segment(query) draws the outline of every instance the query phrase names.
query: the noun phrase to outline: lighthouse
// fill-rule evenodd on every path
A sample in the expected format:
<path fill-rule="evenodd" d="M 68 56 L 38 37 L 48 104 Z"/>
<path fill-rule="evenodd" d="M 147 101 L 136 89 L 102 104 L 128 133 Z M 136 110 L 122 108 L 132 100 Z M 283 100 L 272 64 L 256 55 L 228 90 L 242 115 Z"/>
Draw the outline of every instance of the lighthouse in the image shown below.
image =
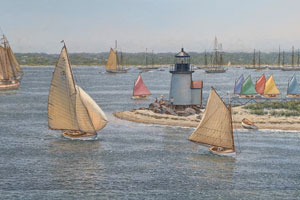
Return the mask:
<path fill-rule="evenodd" d="M 173 105 L 186 107 L 190 106 L 195 105 L 201 106 L 202 102 L 202 89 L 203 85 L 202 81 L 193 81 L 192 77 L 193 71 L 190 66 L 190 55 L 185 52 L 183 47 L 180 52 L 175 55 L 174 66 L 170 70 L 171 75 L 172 73 L 171 82 L 169 97 L 169 102 L 173 102 Z"/>

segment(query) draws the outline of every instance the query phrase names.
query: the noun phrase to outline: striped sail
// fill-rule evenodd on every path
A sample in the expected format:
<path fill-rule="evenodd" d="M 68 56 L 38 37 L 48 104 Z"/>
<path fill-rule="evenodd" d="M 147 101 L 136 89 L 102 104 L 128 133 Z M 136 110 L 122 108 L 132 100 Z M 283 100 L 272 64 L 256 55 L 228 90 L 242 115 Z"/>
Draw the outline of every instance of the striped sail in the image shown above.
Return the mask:
<path fill-rule="evenodd" d="M 232 149 L 234 149 L 234 145 L 232 125 L 231 111 L 224 103 L 213 87 L 211 90 L 203 117 L 201 121 L 196 129 L 189 138 L 189 140 L 200 143 L 204 144 L 217 146 Z"/>

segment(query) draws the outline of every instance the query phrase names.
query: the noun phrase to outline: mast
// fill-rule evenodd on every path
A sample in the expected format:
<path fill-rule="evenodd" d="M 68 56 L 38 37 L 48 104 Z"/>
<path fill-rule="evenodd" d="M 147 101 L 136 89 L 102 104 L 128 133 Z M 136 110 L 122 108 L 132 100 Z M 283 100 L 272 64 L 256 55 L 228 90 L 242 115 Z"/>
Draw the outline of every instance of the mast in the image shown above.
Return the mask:
<path fill-rule="evenodd" d="M 279 45 L 279 49 L 278 60 L 278 66 L 280 66 L 280 62 L 281 58 L 280 60 L 281 57 L 281 53 L 280 55 L 281 51 L 280 53 L 280 47 Z"/>
<path fill-rule="evenodd" d="M 214 45 L 215 57 L 215 65 L 218 65 L 218 44 L 217 37 L 215 37 Z"/>
<path fill-rule="evenodd" d="M 253 58 L 252 62 L 254 68 L 255 66 L 255 59 L 256 61 L 255 56 L 255 50 L 254 48 Z"/>
<path fill-rule="evenodd" d="M 205 49 L 204 58 L 204 64 L 206 67 L 208 63 L 207 62 L 207 54 Z"/>
<path fill-rule="evenodd" d="M 219 63 L 222 67 L 223 63 L 223 53 L 222 44 L 219 45 L 220 57 L 220 63 Z"/>
<path fill-rule="evenodd" d="M 294 66 L 294 46 L 292 46 L 292 66 Z"/>
<path fill-rule="evenodd" d="M 228 109 L 230 114 L 230 118 L 231 132 L 232 144 L 233 142 L 232 146 L 233 144 L 233 151 L 235 151 L 235 146 L 234 142 L 233 129 L 232 120 L 233 122 L 232 118 L 232 114 L 231 103 L 230 92 L 229 95 L 229 104 Z"/>
<path fill-rule="evenodd" d="M 285 52 L 283 50 L 282 55 L 282 66 L 286 65 L 285 64 Z"/>
<path fill-rule="evenodd" d="M 152 63 L 152 67 L 154 67 L 154 54 L 152 49 L 152 61 L 151 59 Z"/>
<path fill-rule="evenodd" d="M 261 62 L 261 54 L 259 50 L 258 56 L 259 54 L 258 61 L 258 65 L 260 68 Z"/>
<path fill-rule="evenodd" d="M 297 65 L 299 68 L 300 57 L 299 50 L 298 48 L 297 59 Z"/>
<path fill-rule="evenodd" d="M 148 60 L 147 49 L 146 47 L 145 60 L 145 64 L 147 68 L 148 65 Z"/>

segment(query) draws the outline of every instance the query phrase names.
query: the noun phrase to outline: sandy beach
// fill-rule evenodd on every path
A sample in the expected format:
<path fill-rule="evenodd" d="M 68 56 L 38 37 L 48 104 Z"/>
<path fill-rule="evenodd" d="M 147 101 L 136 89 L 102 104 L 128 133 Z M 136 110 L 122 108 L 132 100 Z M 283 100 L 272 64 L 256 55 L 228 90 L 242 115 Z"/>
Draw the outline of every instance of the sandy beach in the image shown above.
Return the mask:
<path fill-rule="evenodd" d="M 168 125 L 187 127 L 197 127 L 200 121 L 198 114 L 193 115 L 186 117 L 163 114 L 154 113 L 153 111 L 145 109 L 136 109 L 129 111 L 125 111 L 113 113 L 115 117 L 125 120 L 141 123 L 153 124 Z M 250 114 L 249 110 L 244 109 L 240 106 L 232 108 L 233 118 L 233 125 L 234 129 L 242 129 L 241 122 L 243 118 L 246 118 L 253 122 L 260 129 L 290 130 L 300 130 L 300 117 L 276 117 L 269 115 L 258 115 Z M 200 118 L 203 113 L 203 111 L 200 115 Z"/>

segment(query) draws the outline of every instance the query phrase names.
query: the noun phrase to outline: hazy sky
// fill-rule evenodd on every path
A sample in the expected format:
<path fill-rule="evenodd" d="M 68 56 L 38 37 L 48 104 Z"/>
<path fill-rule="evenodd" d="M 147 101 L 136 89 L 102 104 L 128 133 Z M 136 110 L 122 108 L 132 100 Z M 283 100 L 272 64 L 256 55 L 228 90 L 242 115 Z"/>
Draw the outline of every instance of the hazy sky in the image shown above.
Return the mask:
<path fill-rule="evenodd" d="M 300 0 L 294 0 L 0 0 L 1 9 L 0 16 L 0 26 L 15 52 L 36 52 L 59 53 L 61 46 L 60 41 L 64 39 L 70 52 L 99 52 L 108 51 L 110 47 L 114 47 L 114 41 L 118 39 L 118 46 L 122 51 L 131 52 L 142 52 L 147 48 L 156 52 L 178 52 L 182 46 L 188 51 L 201 51 L 212 49 L 215 35 L 222 44 L 225 51 L 251 51 L 255 48 L 264 51 L 277 51 L 279 45 L 286 50 L 290 50 L 292 45 L 300 49 Z"/>

